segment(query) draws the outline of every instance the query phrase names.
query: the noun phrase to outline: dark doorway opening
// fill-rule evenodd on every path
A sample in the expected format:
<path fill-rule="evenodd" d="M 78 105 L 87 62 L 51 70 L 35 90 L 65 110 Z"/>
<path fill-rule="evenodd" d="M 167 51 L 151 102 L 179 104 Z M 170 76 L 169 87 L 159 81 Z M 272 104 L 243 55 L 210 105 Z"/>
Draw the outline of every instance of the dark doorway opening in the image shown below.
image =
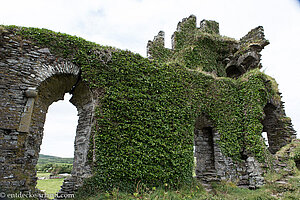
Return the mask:
<path fill-rule="evenodd" d="M 277 118 L 275 111 L 276 111 L 276 107 L 273 105 L 269 103 L 264 107 L 265 118 L 262 122 L 263 126 L 263 134 L 265 131 L 267 138 L 268 144 L 268 148 L 271 153 L 274 154 L 279 150 L 281 146 L 280 143 L 280 136 L 279 138 L 280 133 L 278 133 L 278 129 L 279 121 Z"/>
<path fill-rule="evenodd" d="M 215 180 L 216 175 L 215 154 L 215 144 L 216 146 L 214 139 L 215 135 L 215 131 L 210 121 L 205 117 L 204 118 L 200 118 L 197 120 L 194 132 L 194 156 L 196 161 L 195 172 L 196 178 L 201 180 L 204 182 L 208 182 L 211 180 Z"/>

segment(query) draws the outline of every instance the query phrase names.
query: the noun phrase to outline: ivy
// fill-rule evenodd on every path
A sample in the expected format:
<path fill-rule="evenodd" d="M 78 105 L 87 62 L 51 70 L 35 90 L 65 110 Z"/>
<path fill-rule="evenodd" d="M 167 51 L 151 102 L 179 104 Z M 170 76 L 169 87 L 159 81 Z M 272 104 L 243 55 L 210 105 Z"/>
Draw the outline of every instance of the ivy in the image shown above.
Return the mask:
<path fill-rule="evenodd" d="M 219 61 L 223 59 L 221 51 L 227 51 L 228 44 L 234 41 L 202 33 L 195 37 L 185 37 L 178 31 L 175 36 L 181 46 L 173 52 L 166 50 L 159 54 L 159 61 L 151 61 L 131 52 L 99 45 L 77 37 L 42 29 L 7 26 L 5 28 L 41 47 L 48 47 L 53 53 L 78 65 L 82 71 L 82 78 L 92 90 L 100 88 L 104 91 L 104 96 L 100 98 L 95 114 L 96 121 L 95 134 L 90 140 L 93 145 L 95 139 L 96 162 L 90 161 L 93 165 L 94 176 L 86 182 L 83 188 L 91 190 L 97 185 L 97 189 L 109 190 L 116 186 L 123 190 L 133 190 L 136 184 L 141 182 L 150 186 L 155 186 L 167 183 L 175 188 L 192 181 L 193 157 L 193 144 L 195 119 L 202 113 L 209 115 L 221 137 L 219 144 L 224 154 L 238 161 L 242 159 L 242 155 L 246 151 L 263 160 L 265 146 L 261 144 L 260 140 L 262 129 L 263 108 L 269 99 L 278 99 L 276 90 L 277 86 L 274 80 L 257 70 L 252 70 L 236 80 L 224 77 L 215 77 L 202 71 L 215 72 L 220 76 L 225 76 L 224 65 Z M 190 23 L 185 28 L 189 30 Z"/>

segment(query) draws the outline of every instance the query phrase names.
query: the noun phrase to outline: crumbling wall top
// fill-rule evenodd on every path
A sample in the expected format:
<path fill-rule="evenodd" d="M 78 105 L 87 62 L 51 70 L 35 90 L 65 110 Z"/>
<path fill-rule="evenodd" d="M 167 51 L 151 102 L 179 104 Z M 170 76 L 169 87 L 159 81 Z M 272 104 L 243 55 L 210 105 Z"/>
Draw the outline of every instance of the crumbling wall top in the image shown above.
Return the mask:
<path fill-rule="evenodd" d="M 269 44 L 269 41 L 265 39 L 263 27 L 259 26 L 253 29 L 247 34 L 239 40 L 237 40 L 220 35 L 219 30 L 219 23 L 212 20 L 202 20 L 198 28 L 196 24 L 196 17 L 192 15 L 178 23 L 177 28 L 172 37 L 172 49 L 165 48 L 165 43 L 164 32 L 160 31 L 158 35 L 154 37 L 154 41 L 149 41 L 147 45 L 147 54 L 148 58 L 158 60 L 164 62 L 176 62 L 184 65 L 189 68 L 209 72 L 218 76 L 225 76 L 233 78 L 237 78 L 251 69 L 262 67 L 260 63 L 261 51 L 265 46 Z"/>

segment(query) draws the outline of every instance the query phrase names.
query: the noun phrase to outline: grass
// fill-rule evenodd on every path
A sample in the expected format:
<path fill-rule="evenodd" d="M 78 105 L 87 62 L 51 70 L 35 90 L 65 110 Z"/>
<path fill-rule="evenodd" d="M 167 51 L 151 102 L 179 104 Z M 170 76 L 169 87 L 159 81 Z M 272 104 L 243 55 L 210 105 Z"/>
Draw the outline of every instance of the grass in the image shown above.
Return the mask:
<path fill-rule="evenodd" d="M 107 200 L 112 200 L 116 199 L 121 200 L 135 200 L 139 199 L 150 200 L 190 200 L 195 199 L 199 200 L 206 199 L 211 196 L 205 191 L 205 190 L 201 184 L 196 184 L 191 187 L 187 186 L 179 190 L 170 190 L 166 184 L 164 188 L 146 188 L 142 191 L 137 191 L 131 194 L 123 192 L 121 192 L 117 189 L 114 189 L 112 192 L 100 193 L 94 196 L 86 198 L 88 200 L 102 200 L 100 199 Z"/>
<path fill-rule="evenodd" d="M 252 200 L 267 200 L 278 199 L 274 197 L 272 192 L 269 188 L 264 186 L 259 189 L 253 190 L 242 188 L 240 188 L 231 183 L 222 183 L 218 185 L 214 185 L 213 189 L 214 193 L 214 197 L 217 199 L 226 199 L 231 200 L 229 199 Z"/>
<path fill-rule="evenodd" d="M 62 185 L 64 179 L 63 178 L 61 179 L 51 179 L 37 180 L 37 183 L 36 188 L 41 189 L 39 190 L 45 191 L 45 193 L 49 195 L 49 197 L 53 196 L 54 198 L 54 194 L 55 194 L 60 190 L 60 186 Z M 51 173 L 37 173 L 37 177 L 44 177 L 48 178 L 50 174 Z"/>
<path fill-rule="evenodd" d="M 289 200 L 296 200 L 300 199 L 300 174 L 298 170 L 295 176 L 289 179 L 288 184 L 284 185 L 275 182 L 280 179 L 282 175 L 277 173 L 268 173 L 265 178 L 266 182 L 265 186 L 255 190 L 251 190 L 237 187 L 234 183 L 225 181 L 212 184 L 212 190 L 208 192 L 199 182 L 195 181 L 192 186 L 186 186 L 178 190 L 171 190 L 167 184 L 161 188 L 148 188 L 138 189 L 133 193 L 120 192 L 117 188 L 110 192 L 102 192 L 90 197 L 84 197 L 84 199 L 91 200 L 167 200 L 202 200 L 206 199 L 217 200 L 274 200 L 278 199 Z M 45 190 L 47 194 L 54 194 L 59 191 L 61 184 L 62 186 L 63 179 L 47 179 L 45 180 L 38 180 L 37 188 L 41 190 Z M 46 175 L 50 173 L 39 173 L 38 177 Z M 82 199 L 80 196 L 78 199 Z"/>
<path fill-rule="evenodd" d="M 37 180 L 37 185 L 36 187 L 41 190 L 46 192 L 48 194 L 55 194 L 60 190 L 60 186 L 62 185 L 64 179 L 46 179 L 42 180 Z"/>
<path fill-rule="evenodd" d="M 289 165 L 288 166 L 294 168 L 292 175 L 284 169 L 280 170 L 276 172 L 270 171 L 264 175 L 265 179 L 265 185 L 259 189 L 253 190 L 238 187 L 233 183 L 224 181 L 212 184 L 212 188 L 211 191 L 206 191 L 205 189 L 196 179 L 191 186 L 186 186 L 177 190 L 171 189 L 167 184 L 160 188 L 137 187 L 135 192 L 131 193 L 121 192 L 116 187 L 113 191 L 107 192 L 99 192 L 93 196 L 87 197 L 83 194 L 78 194 L 77 199 L 96 200 L 202 200 L 206 199 L 215 200 L 275 200 L 279 199 L 286 200 L 296 200 L 300 199 L 300 171 L 296 168 L 293 160 L 290 159 L 285 162 Z M 54 194 L 58 192 L 63 181 L 63 179 L 48 179 L 44 180 L 38 180 L 37 188 L 41 190 L 45 190 L 47 194 Z M 46 177 L 50 175 L 50 173 L 38 173 L 37 177 Z M 282 183 L 282 179 L 286 179 L 286 183 Z M 287 152 L 293 152 L 297 150 L 293 150 Z"/>
<path fill-rule="evenodd" d="M 45 177 L 45 178 L 49 178 L 50 174 L 51 173 L 42 172 L 38 172 L 37 175 L 38 178 Z"/>
<path fill-rule="evenodd" d="M 49 199 L 53 199 L 56 193 L 60 190 L 63 183 L 64 178 L 58 179 L 49 179 L 51 173 L 41 172 L 37 172 L 37 175 L 35 175 L 39 178 L 45 177 L 47 179 L 38 179 L 37 182 L 36 188 L 37 188 L 42 191 L 44 191 L 47 195 Z M 60 165 L 68 164 L 73 163 L 73 158 L 63 158 L 52 156 L 51 156 L 40 154 L 38 162 L 39 165 L 53 164 Z"/>
<path fill-rule="evenodd" d="M 137 190 L 133 193 L 128 193 L 122 192 L 116 189 L 110 192 L 102 192 L 90 197 L 86 197 L 83 199 L 92 200 L 161 200 L 202 200 L 206 199 L 217 200 L 275 200 L 279 199 L 288 200 L 296 200 L 300 199 L 300 178 L 299 174 L 289 179 L 288 184 L 282 185 L 275 182 L 279 178 L 276 173 L 268 175 L 265 185 L 259 189 L 253 190 L 237 187 L 234 183 L 225 181 L 217 183 L 212 184 L 212 190 L 208 192 L 204 188 L 199 182 L 195 181 L 193 185 L 184 187 L 178 190 L 172 190 L 166 186 L 163 188 L 146 188 L 142 191 Z M 82 199 L 80 196 L 78 199 Z"/>

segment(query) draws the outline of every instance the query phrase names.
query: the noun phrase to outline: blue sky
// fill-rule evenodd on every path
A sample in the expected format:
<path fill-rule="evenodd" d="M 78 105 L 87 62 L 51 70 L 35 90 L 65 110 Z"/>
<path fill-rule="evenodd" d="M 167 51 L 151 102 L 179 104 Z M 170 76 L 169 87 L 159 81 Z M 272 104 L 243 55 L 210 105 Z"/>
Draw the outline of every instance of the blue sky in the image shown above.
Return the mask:
<path fill-rule="evenodd" d="M 114 46 L 123 49 L 128 49 L 146 57 L 146 45 L 148 40 L 153 38 L 161 29 L 166 32 L 166 46 L 171 47 L 171 36 L 175 30 L 178 22 L 183 18 L 193 14 L 197 16 L 198 24 L 202 19 L 217 20 L 220 24 L 220 34 L 239 39 L 252 29 L 260 25 L 264 26 L 266 38 L 271 42 L 262 52 L 263 71 L 277 80 L 280 90 L 283 94 L 287 115 L 292 118 L 295 130 L 300 131 L 300 95 L 299 91 L 300 79 L 300 4 L 297 0 L 183 0 L 82 0 L 0 0 L 1 4 L 0 11 L 0 24 L 25 26 L 45 28 L 82 37 L 88 40 L 104 45 Z M 47 125 L 42 148 L 42 152 L 47 154 L 65 156 L 73 156 L 73 139 L 59 140 L 46 139 L 47 135 L 56 138 L 69 135 L 72 131 L 74 139 L 75 131 L 63 128 L 64 132 L 58 132 L 60 124 L 52 124 L 52 118 L 47 115 Z M 58 110 L 65 109 L 62 119 L 66 119 L 64 125 L 78 120 L 75 116 L 71 117 L 66 114 L 73 112 L 64 103 Z M 58 149 L 68 141 L 69 148 Z M 44 143 L 56 148 L 44 147 Z M 58 119 L 59 110 L 55 112 Z M 73 127 L 77 125 L 69 125 Z"/>

